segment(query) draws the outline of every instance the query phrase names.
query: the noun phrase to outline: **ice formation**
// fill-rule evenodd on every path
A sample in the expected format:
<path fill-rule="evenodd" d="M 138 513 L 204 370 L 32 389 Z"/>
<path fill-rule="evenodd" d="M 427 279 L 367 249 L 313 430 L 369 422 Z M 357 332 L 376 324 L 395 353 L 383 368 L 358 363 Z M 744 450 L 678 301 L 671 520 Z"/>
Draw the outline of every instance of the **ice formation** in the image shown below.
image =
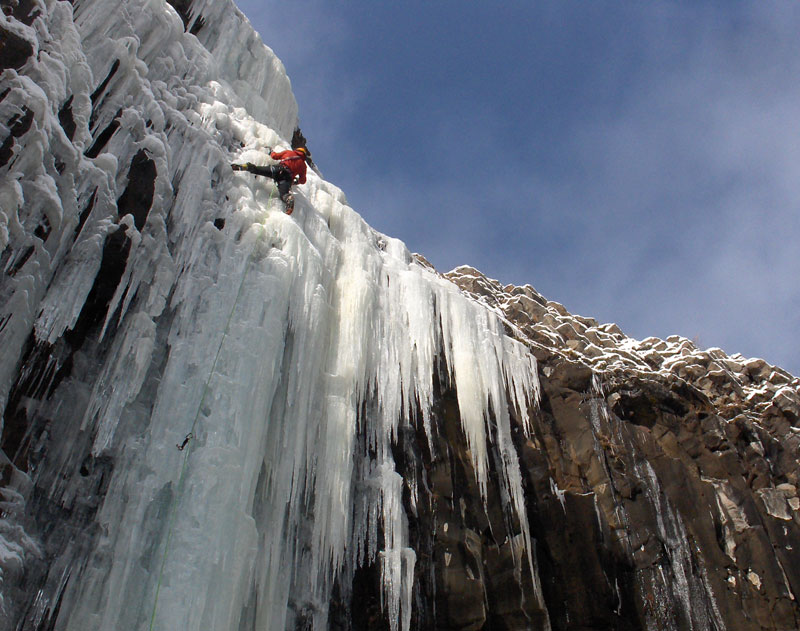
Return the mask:
<path fill-rule="evenodd" d="M 485 494 L 491 451 L 497 454 L 508 513 L 520 521 L 524 549 L 518 570 L 536 576 L 510 414 L 529 428 L 528 414 L 538 398 L 536 361 L 524 345 L 506 335 L 502 319 L 414 258 L 402 243 L 372 231 L 335 187 L 314 174 L 300 191 L 294 216 L 286 216 L 269 180 L 230 171 L 231 161 L 264 161 L 266 147 L 285 147 L 297 121 L 297 108 L 283 67 L 229 0 L 169 4 L 162 0 L 38 0 L 21 3 L 0 17 L 3 34 L 30 46 L 31 56 L 4 69 L 0 89 L 0 137 L 8 139 L 0 154 L 0 237 L 4 276 L 0 291 L 0 403 L 7 419 L 22 418 L 29 425 L 5 463 L 14 475 L 6 489 L 0 560 L 4 615 L 31 629 L 51 621 L 60 629 L 281 629 L 305 615 L 315 629 L 324 629 L 335 576 L 366 562 L 380 563 L 384 605 L 394 630 L 409 630 L 416 556 L 408 541 L 403 478 L 397 473 L 391 448 L 402 423 L 416 423 L 431 435 L 429 419 L 439 377 L 452 382 L 478 482 Z M 45 585 L 24 612 L 14 608 L 27 599 L 14 592 L 24 572 L 50 555 Z M 76 530 L 59 536 L 41 530 L 25 512 L 25 503 L 56 512 Z M 29 382 L 15 373 L 22 362 L 39 367 Z M 38 463 L 37 448 L 48 444 L 47 461 Z M 29 468 L 16 461 L 21 452 L 31 454 Z"/>

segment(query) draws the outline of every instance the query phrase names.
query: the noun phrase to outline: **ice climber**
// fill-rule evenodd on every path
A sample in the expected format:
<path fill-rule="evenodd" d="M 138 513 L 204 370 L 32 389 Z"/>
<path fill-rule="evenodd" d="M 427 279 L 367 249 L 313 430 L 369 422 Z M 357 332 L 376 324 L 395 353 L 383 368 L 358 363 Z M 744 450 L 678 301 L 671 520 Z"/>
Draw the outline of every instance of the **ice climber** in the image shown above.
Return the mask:
<path fill-rule="evenodd" d="M 257 166 L 249 162 L 242 165 L 235 164 L 231 165 L 234 170 L 243 170 L 254 174 L 271 178 L 276 182 L 280 198 L 285 204 L 285 213 L 291 215 L 294 208 L 294 197 L 291 191 L 292 184 L 304 184 L 306 180 L 306 161 L 310 160 L 310 153 L 305 147 L 281 151 L 270 151 L 270 158 L 279 161 L 278 164 L 266 166 Z"/>

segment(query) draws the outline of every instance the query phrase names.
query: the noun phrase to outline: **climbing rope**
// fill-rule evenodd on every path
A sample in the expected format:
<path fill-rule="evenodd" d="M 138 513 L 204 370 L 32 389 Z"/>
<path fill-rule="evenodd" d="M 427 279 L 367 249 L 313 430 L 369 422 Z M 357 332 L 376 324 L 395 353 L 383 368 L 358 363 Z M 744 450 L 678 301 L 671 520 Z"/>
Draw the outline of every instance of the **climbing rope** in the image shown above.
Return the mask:
<path fill-rule="evenodd" d="M 153 631 L 156 617 L 159 596 L 177 513 L 177 500 L 182 491 L 186 475 L 188 460 L 195 437 L 195 431 L 199 417 L 209 391 L 209 385 L 219 359 L 223 345 L 228 334 L 234 313 L 241 297 L 248 271 L 256 251 L 256 244 L 253 248 L 245 263 L 237 294 L 231 309 L 208 376 L 205 382 L 200 400 L 190 429 L 181 444 L 176 444 L 176 448 L 184 454 L 183 460 L 177 486 L 170 505 L 169 524 L 159 571 L 150 623 L 148 631 Z M 272 185 L 267 205 L 269 208 L 277 185 Z"/>

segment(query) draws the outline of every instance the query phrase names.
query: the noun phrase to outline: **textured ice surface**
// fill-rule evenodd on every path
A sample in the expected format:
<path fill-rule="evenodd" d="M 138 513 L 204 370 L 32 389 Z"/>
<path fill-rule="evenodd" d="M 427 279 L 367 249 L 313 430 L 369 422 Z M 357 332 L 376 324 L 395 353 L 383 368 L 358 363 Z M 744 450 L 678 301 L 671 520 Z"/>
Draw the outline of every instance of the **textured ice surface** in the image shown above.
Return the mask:
<path fill-rule="evenodd" d="M 26 463 L 16 461 L 0 535 L 0 579 L 7 586 L 48 547 L 52 560 L 42 590 L 23 615 L 24 594 L 4 604 L 4 615 L 31 626 L 56 619 L 58 629 L 282 629 L 300 617 L 310 618 L 315 629 L 324 629 L 334 578 L 342 568 L 376 561 L 383 579 L 383 602 L 394 629 L 409 629 L 415 560 L 402 499 L 405 482 L 396 471 L 391 448 L 401 422 L 422 424 L 429 436 L 437 364 L 455 384 L 463 427 L 481 489 L 486 493 L 490 449 L 496 449 L 508 510 L 519 517 L 530 572 L 535 573 L 517 458 L 511 442 L 510 409 L 528 429 L 528 411 L 538 398 L 535 358 L 507 335 L 496 315 L 414 260 L 402 243 L 374 232 L 348 204 L 342 192 L 313 173 L 298 193 L 295 214 L 287 217 L 270 181 L 230 170 L 230 161 L 266 162 L 266 147 L 285 147 L 297 120 L 297 107 L 282 65 L 228 0 L 193 2 L 191 35 L 174 9 L 162 0 L 37 0 L 31 25 L 3 14 L 3 25 L 30 41 L 36 52 L 22 68 L 5 70 L 0 83 L 0 132 L 10 140 L 10 157 L 0 168 L 0 244 L 5 275 L 0 290 L 0 401 L 7 419 L 26 419 L 28 430 L 9 459 L 27 453 Z M 20 515 L 26 501 L 74 528 L 74 541 Z M 29 378 L 15 375 L 21 363 L 33 367 Z M 44 460 L 31 462 L 41 444 Z"/>

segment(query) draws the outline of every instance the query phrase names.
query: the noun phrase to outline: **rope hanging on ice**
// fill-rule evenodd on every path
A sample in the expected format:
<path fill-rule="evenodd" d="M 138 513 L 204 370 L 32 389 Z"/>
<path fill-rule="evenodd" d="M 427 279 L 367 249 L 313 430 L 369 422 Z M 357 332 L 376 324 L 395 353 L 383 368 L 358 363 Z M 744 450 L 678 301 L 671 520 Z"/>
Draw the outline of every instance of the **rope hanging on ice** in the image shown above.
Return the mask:
<path fill-rule="evenodd" d="M 194 434 L 200 414 L 209 391 L 209 384 L 214 373 L 225 341 L 228 335 L 233 316 L 241 298 L 245 281 L 256 251 L 255 243 L 245 263 L 237 294 L 227 319 L 225 327 L 207 378 L 204 385 L 202 395 L 196 411 L 190 431 L 186 435 L 182 443 L 176 446 L 178 450 L 184 452 L 184 456 L 176 490 L 170 503 L 169 514 L 170 512 L 169 525 L 159 572 L 149 630 L 153 631 L 157 609 L 158 601 L 175 521 L 176 511 L 176 503 L 184 484 L 188 460 L 191 449 L 185 449 L 193 444 Z M 273 185 L 267 204 L 268 207 L 276 189 Z"/>

